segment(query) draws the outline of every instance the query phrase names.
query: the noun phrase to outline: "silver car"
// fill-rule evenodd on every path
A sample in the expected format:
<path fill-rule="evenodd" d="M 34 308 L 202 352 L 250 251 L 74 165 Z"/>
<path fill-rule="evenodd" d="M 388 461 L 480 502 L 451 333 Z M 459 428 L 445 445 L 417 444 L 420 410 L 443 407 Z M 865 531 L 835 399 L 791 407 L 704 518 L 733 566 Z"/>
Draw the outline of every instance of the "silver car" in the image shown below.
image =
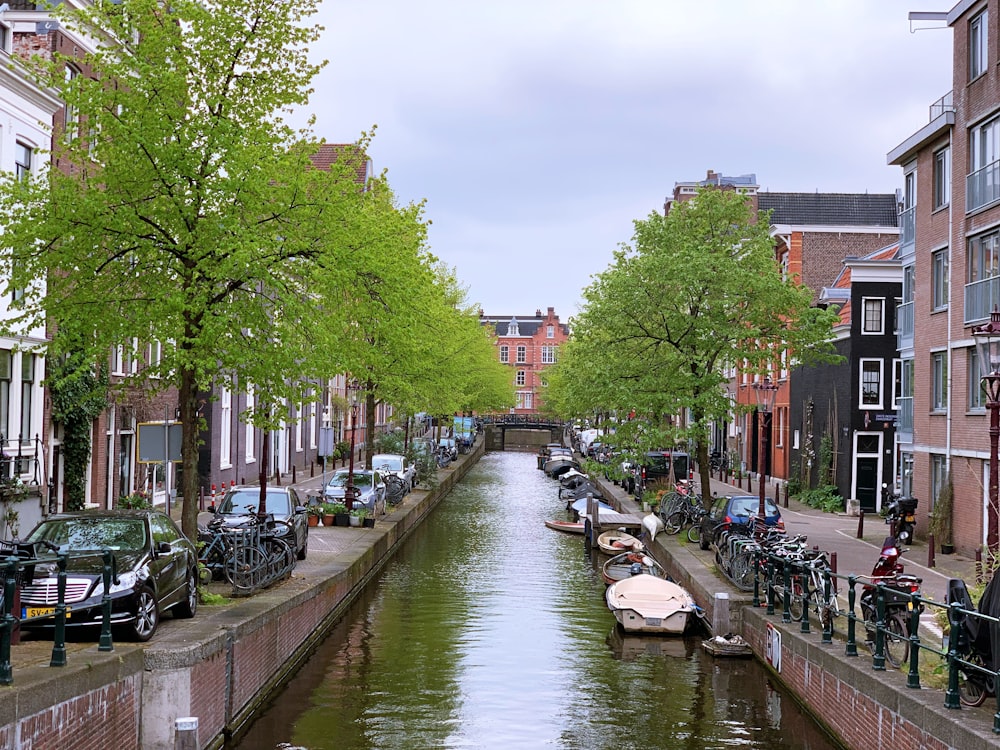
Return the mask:
<path fill-rule="evenodd" d="M 379 471 L 356 469 L 353 473 L 353 484 L 356 489 L 356 494 L 353 507 L 364 507 L 374 516 L 383 515 L 386 510 L 386 486 Z M 327 484 L 324 490 L 324 500 L 331 502 L 343 502 L 350 472 L 346 469 L 338 469 Z"/>
<path fill-rule="evenodd" d="M 405 456 L 398 454 L 374 454 L 369 461 L 371 468 L 386 474 L 393 473 L 403 481 L 405 492 L 410 492 L 416 483 L 416 467 Z"/>

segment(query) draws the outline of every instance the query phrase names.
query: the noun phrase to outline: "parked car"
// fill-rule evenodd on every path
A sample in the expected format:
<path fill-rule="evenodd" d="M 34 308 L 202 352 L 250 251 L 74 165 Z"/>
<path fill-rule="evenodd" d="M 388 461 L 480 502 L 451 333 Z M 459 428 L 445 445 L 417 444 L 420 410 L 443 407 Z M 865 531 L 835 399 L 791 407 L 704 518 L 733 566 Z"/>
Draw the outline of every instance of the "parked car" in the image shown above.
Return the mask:
<path fill-rule="evenodd" d="M 406 457 L 400 454 L 376 454 L 371 457 L 369 464 L 372 469 L 380 471 L 384 474 L 393 473 L 403 480 L 407 494 L 417 484 L 416 467 Z"/>
<path fill-rule="evenodd" d="M 116 627 L 125 628 L 133 640 L 148 641 L 155 632 L 163 612 L 171 610 L 175 617 L 188 618 L 195 616 L 198 599 L 198 568 L 196 547 L 181 532 L 170 517 L 156 510 L 113 510 L 109 511 L 87 511 L 54 515 L 38 524 L 26 538 L 26 544 L 34 546 L 34 555 L 51 555 L 53 545 L 69 553 L 65 597 L 68 607 L 67 626 L 100 625 L 102 621 L 103 581 L 103 549 L 113 549 L 117 565 L 118 581 L 110 584 L 111 621 Z M 20 590 L 21 628 L 51 627 L 57 602 L 57 565 L 53 562 L 40 564 L 27 574 Z"/>
<path fill-rule="evenodd" d="M 308 526 L 307 509 L 293 487 L 268 486 L 266 497 L 266 512 L 273 515 L 275 520 L 285 522 L 277 525 L 276 530 L 292 548 L 299 560 L 306 559 L 308 548 Z M 235 525 L 241 522 L 241 518 L 256 512 L 260 497 L 260 487 L 252 485 L 231 487 L 226 493 L 215 513 L 226 517 L 227 524 Z"/>
<path fill-rule="evenodd" d="M 708 550 L 718 534 L 727 529 L 733 524 L 747 524 L 752 516 L 756 516 L 759 509 L 759 495 L 731 495 L 716 498 L 708 515 L 702 517 L 699 545 L 702 550 Z M 765 525 L 784 530 L 784 523 L 779 508 L 771 498 L 765 496 Z"/>
<path fill-rule="evenodd" d="M 356 492 L 353 507 L 364 507 L 373 515 L 383 515 L 386 511 L 386 486 L 379 471 L 361 469 L 353 471 L 353 482 Z M 348 469 L 338 469 L 324 488 L 324 500 L 331 502 L 343 502 L 350 473 Z"/>

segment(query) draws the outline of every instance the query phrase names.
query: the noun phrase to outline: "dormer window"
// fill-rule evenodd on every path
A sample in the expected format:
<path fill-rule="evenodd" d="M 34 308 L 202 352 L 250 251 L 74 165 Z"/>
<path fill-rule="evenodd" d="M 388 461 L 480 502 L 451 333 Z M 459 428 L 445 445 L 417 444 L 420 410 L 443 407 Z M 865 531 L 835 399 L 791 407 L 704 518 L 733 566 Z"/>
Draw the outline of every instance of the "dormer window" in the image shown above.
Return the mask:
<path fill-rule="evenodd" d="M 519 336 L 519 331 L 518 322 L 516 317 L 512 317 L 509 323 L 508 328 L 508 336 Z"/>

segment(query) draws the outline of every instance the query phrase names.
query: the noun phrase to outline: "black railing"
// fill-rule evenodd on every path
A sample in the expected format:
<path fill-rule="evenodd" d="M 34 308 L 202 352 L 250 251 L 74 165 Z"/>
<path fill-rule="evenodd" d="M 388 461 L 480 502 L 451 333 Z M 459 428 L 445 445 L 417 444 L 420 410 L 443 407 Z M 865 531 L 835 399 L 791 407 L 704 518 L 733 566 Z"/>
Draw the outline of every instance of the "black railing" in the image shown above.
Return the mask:
<path fill-rule="evenodd" d="M 527 414 L 498 414 L 496 415 L 485 415 L 480 418 L 484 424 L 508 425 L 526 425 L 552 427 L 560 427 L 565 424 L 561 421 L 554 418 L 541 415 Z"/>

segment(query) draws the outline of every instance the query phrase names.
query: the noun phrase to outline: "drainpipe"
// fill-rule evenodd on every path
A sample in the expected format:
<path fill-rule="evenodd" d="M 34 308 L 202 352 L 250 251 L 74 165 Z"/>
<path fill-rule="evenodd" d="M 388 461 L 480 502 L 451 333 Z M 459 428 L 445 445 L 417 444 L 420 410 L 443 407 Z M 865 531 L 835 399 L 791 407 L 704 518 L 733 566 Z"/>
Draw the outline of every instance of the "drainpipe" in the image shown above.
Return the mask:
<path fill-rule="evenodd" d="M 952 446 L 954 389 L 952 385 L 954 378 L 952 340 L 952 321 L 954 308 L 951 287 L 953 280 L 953 264 L 954 238 L 952 234 L 953 228 L 953 201 L 949 198 L 948 213 L 948 260 L 949 298 L 947 316 L 947 349 L 948 375 L 949 381 L 947 399 L 948 397 L 948 405 L 946 424 L 946 473 L 950 475 L 951 454 Z M 954 154 L 952 140 L 952 131 L 949 129 L 949 158 L 954 160 Z"/>

